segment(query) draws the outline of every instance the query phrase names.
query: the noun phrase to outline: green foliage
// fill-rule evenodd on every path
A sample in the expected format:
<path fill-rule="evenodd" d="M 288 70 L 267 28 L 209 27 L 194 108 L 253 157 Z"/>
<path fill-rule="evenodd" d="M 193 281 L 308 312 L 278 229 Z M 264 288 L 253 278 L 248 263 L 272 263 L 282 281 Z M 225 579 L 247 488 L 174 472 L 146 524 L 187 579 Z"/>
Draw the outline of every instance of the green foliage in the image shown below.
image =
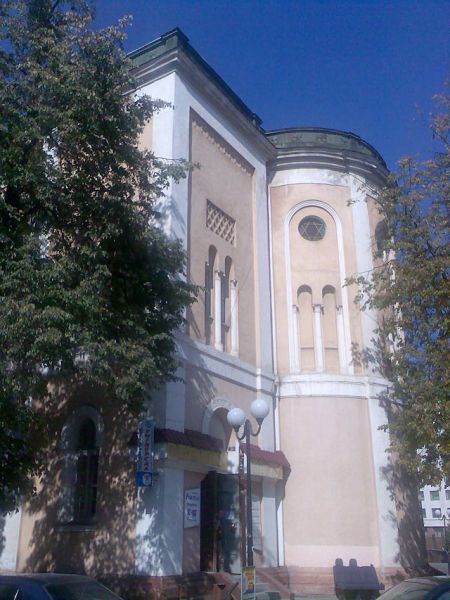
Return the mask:
<path fill-rule="evenodd" d="M 179 242 L 168 240 L 161 230 L 155 204 L 169 185 L 170 178 L 184 177 L 184 164 L 167 166 L 137 144 L 145 124 L 162 105 L 131 93 L 136 87 L 130 64 L 122 48 L 123 24 L 96 32 L 89 28 L 94 14 L 83 0 L 70 2 L 50 0 L 10 0 L 0 6 L 0 104 L 3 113 L 0 128 L 0 376 L 0 505 L 10 507 L 40 469 L 39 449 L 44 437 L 36 410 L 31 408 L 30 398 L 51 402 L 52 381 L 70 381 L 70 385 L 88 384 L 98 388 L 109 401 L 123 403 L 136 413 L 154 388 L 172 376 L 176 367 L 174 331 L 182 325 L 185 307 L 193 301 L 195 289 L 184 281 L 185 254 Z"/>
<path fill-rule="evenodd" d="M 389 418 L 387 428 L 391 435 L 391 448 L 400 463 L 423 484 L 437 482 L 449 473 L 450 446 L 448 427 L 450 416 L 448 397 L 449 381 L 448 371 L 449 293 L 449 157 L 449 96 L 436 96 L 440 111 L 431 119 L 431 131 L 440 148 L 431 159 L 421 163 L 410 157 L 400 160 L 398 173 L 390 177 L 388 184 L 375 199 L 383 223 L 375 256 L 375 269 L 369 276 L 356 278 L 363 307 L 377 309 L 381 316 L 377 333 L 379 338 L 374 351 L 365 356 L 376 362 L 391 384 L 382 399 L 388 411 Z"/>

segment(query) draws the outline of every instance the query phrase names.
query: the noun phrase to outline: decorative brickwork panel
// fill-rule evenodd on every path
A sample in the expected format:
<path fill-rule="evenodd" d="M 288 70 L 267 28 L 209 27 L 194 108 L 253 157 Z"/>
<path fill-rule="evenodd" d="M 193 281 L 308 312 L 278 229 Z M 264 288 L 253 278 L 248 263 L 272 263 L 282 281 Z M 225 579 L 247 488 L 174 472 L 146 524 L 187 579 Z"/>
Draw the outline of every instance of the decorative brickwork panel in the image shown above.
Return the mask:
<path fill-rule="evenodd" d="M 206 223 L 206 227 L 234 246 L 236 245 L 236 221 L 208 200 L 207 202 Z"/>

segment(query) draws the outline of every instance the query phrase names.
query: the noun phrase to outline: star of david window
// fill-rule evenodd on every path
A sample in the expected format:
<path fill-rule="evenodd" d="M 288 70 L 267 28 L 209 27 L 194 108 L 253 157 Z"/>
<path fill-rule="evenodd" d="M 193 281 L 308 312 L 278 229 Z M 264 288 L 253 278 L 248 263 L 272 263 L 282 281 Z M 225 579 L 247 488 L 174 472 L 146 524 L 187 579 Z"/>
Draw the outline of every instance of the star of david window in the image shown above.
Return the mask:
<path fill-rule="evenodd" d="M 307 216 L 301 220 L 298 229 L 301 236 L 305 239 L 311 241 L 316 241 L 321 240 L 325 236 L 326 230 L 326 226 L 324 221 L 320 218 L 316 216 Z"/>

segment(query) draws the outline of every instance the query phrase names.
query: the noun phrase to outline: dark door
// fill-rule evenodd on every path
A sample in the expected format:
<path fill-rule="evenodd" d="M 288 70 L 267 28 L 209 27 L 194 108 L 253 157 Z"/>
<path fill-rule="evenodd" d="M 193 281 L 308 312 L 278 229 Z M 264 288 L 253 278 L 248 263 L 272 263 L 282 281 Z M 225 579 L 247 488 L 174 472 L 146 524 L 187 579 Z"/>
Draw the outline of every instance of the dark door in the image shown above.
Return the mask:
<path fill-rule="evenodd" d="M 201 570 L 210 571 L 224 571 L 232 573 L 239 573 L 241 568 L 240 559 L 239 513 L 238 492 L 238 478 L 234 475 L 224 475 L 211 470 L 201 483 L 201 531 L 200 536 Z"/>

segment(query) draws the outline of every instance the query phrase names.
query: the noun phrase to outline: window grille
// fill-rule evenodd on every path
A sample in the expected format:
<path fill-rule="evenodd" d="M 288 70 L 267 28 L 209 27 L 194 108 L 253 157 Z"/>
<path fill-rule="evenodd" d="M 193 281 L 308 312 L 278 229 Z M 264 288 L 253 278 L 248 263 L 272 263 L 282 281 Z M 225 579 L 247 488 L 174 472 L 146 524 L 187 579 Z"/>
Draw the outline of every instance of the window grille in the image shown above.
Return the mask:
<path fill-rule="evenodd" d="M 206 221 L 206 227 L 215 233 L 220 237 L 234 246 L 236 245 L 236 221 L 208 200 L 207 202 Z"/>
<path fill-rule="evenodd" d="M 326 226 L 324 221 L 320 218 L 316 216 L 307 216 L 301 220 L 298 229 L 301 236 L 305 239 L 309 241 L 316 241 L 321 240 L 325 236 L 326 230 Z"/>
<path fill-rule="evenodd" d="M 97 498 L 98 458 L 98 449 L 96 446 L 96 428 L 94 422 L 89 418 L 85 418 L 82 422 L 79 429 L 77 444 L 76 475 L 74 499 L 74 521 L 79 523 L 88 522 L 93 518 L 96 512 Z"/>

